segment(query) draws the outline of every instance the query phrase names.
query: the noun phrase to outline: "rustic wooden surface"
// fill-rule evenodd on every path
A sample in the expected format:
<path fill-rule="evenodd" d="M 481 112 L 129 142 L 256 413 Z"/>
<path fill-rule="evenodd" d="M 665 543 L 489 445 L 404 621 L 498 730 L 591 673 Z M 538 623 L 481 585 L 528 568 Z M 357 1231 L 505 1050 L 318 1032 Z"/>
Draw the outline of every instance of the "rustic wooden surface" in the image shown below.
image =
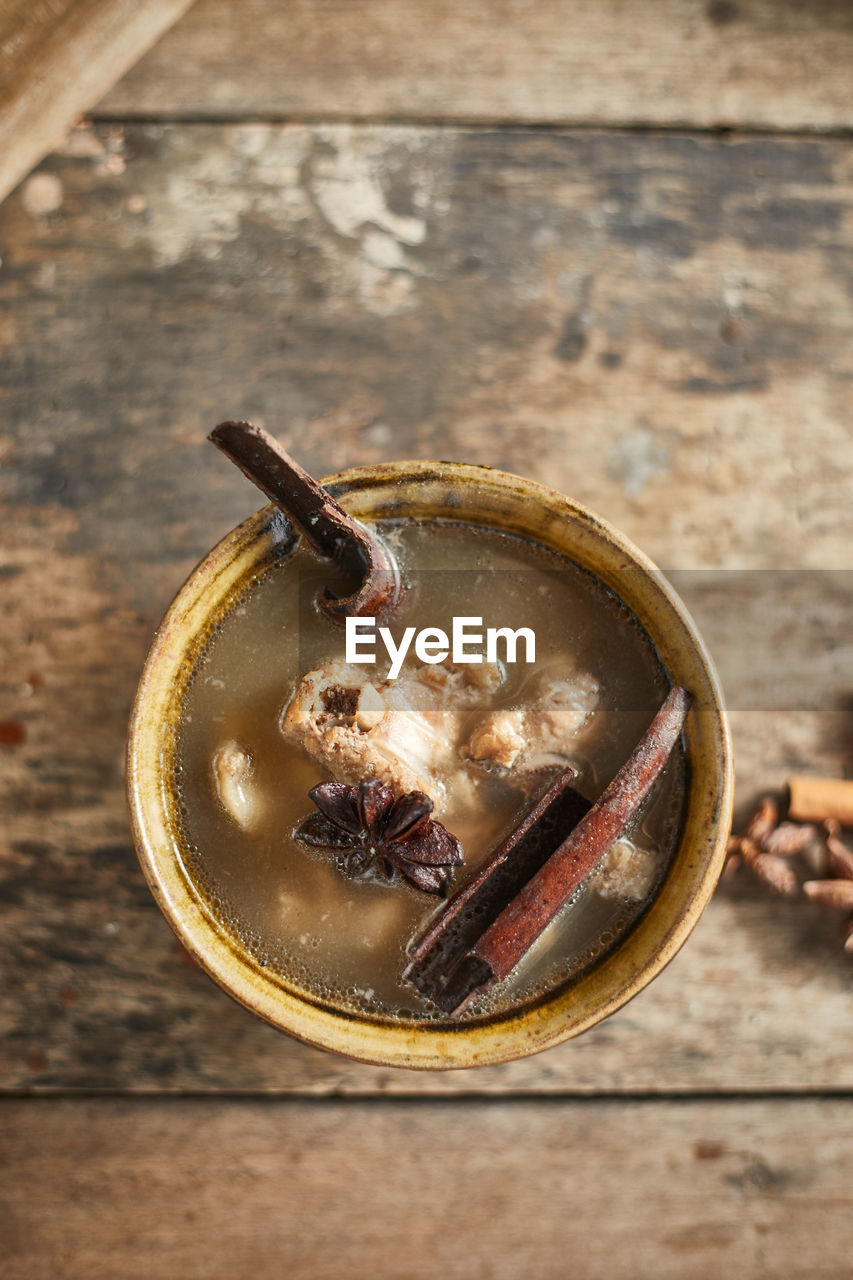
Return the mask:
<path fill-rule="evenodd" d="M 829 1100 L 728 1102 L 476 1102 L 468 1105 L 386 1102 L 368 1104 L 184 1100 L 160 1101 L 0 1103 L 5 1156 L 14 1172 L 0 1187 L 5 1226 L 2 1273 L 34 1280 L 134 1280 L 152 1275 L 340 1277 L 489 1277 L 494 1280 L 571 1275 L 579 1280 L 685 1280 L 732 1275 L 741 1280 L 847 1280 L 853 1231 L 853 1157 L 845 1133 L 849 1104 Z M 32 1239 L 41 1244 L 34 1266 Z"/>
<path fill-rule="evenodd" d="M 193 0 L 0 0 L 0 201 L 45 154 L 58 143 L 80 114 L 93 106 L 136 60 L 186 11 Z M 53 203 L 51 183 L 43 178 L 32 191 L 40 192 L 42 207 Z"/>
<path fill-rule="evenodd" d="M 849 76 L 853 51 L 853 11 L 847 0 L 814 0 L 807 5 L 781 0 L 659 0 L 638 5 L 616 0 L 430 0 L 292 0 L 285 5 L 262 0 L 199 0 L 189 13 L 111 92 L 97 110 L 107 115 L 212 118 L 323 118 L 467 121 L 792 129 L 845 129 L 853 123 Z"/>
<path fill-rule="evenodd" d="M 136 678 L 157 619 L 195 561 L 255 504 L 253 491 L 203 439 L 225 415 L 261 419 L 314 471 L 412 455 L 486 462 L 553 484 L 612 520 L 675 576 L 719 660 L 732 710 L 740 808 L 793 772 L 853 772 L 851 670 L 851 221 L 853 146 L 848 138 L 385 125 L 169 123 L 167 115 L 259 111 L 245 84 L 230 105 L 169 100 L 162 80 L 158 103 L 133 98 L 161 121 L 83 125 L 0 208 L 0 607 L 3 665 L 0 675 L 0 1091 L 0 1148 L 8 1200 L 0 1275 L 272 1274 L 517 1274 L 520 1253 L 544 1276 L 564 1275 L 569 1244 L 577 1275 L 840 1276 L 848 1271 L 851 963 L 838 946 L 836 918 L 804 900 L 777 902 L 744 878 L 723 885 L 684 951 L 645 993 L 596 1031 L 538 1057 L 472 1073 L 421 1075 L 348 1063 L 287 1040 L 233 1004 L 182 954 L 144 885 L 129 841 L 122 783 L 123 736 Z M 813 21 L 812 51 L 843 44 L 841 9 L 823 5 L 802 16 L 755 2 L 713 37 L 761 18 L 768 41 Z M 416 1151 L 443 1225 L 408 1218 Z M 775 121 L 817 128 L 795 79 Z M 682 118 L 708 124 L 680 80 Z M 474 1231 L 459 1226 L 465 1193 L 475 1195 Z M 517 104 L 529 82 L 506 52 Z M 227 83 L 240 86 L 243 59 L 234 54 Z M 813 95 L 832 94 L 828 70 Z"/>
<path fill-rule="evenodd" d="M 315 471 L 402 454 L 478 460 L 544 479 L 610 517 L 663 564 L 697 568 L 679 583 L 719 653 L 733 714 L 741 803 L 795 771 L 839 772 L 850 765 L 850 477 L 850 262 L 842 230 L 850 214 L 850 143 L 715 139 L 257 126 L 82 128 L 45 167 L 63 189 L 62 207 L 42 217 L 28 211 L 25 187 L 1 209 L 4 420 L 4 603 L 8 658 L 1 719 L 19 727 L 24 740 L 5 749 L 4 877 L 9 924 L 0 943 L 13 976 L 1 995 L 4 1085 L 15 1090 L 117 1089 L 440 1092 L 850 1088 L 853 1066 L 837 1033 L 850 1011 L 850 966 L 834 939 L 835 921 L 808 903 L 780 904 L 745 885 L 723 890 L 685 953 L 649 992 L 595 1033 L 542 1057 L 483 1072 L 424 1077 L 351 1065 L 285 1040 L 227 1001 L 202 974 L 188 968 L 140 878 L 127 833 L 122 780 L 122 736 L 138 670 L 159 614 L 197 557 L 256 504 L 254 493 L 202 438 L 210 425 L 228 415 L 260 417 Z M 814 624 L 795 640 L 790 603 Z"/>

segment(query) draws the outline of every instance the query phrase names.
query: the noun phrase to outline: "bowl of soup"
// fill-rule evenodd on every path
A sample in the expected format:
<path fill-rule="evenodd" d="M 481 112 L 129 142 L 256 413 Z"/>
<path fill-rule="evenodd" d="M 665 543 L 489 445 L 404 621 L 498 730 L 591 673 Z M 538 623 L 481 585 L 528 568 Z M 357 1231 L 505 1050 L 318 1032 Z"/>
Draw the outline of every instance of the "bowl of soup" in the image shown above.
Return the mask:
<path fill-rule="evenodd" d="M 183 585 L 155 636 L 138 688 L 128 741 L 128 795 L 135 844 L 153 895 L 184 946 L 229 994 L 275 1026 L 311 1044 L 364 1061 L 412 1068 L 441 1069 L 501 1062 L 552 1046 L 600 1022 L 643 988 L 678 950 L 699 918 L 722 869 L 732 807 L 731 747 L 723 701 L 713 664 L 685 608 L 660 572 L 612 526 L 571 500 L 530 480 L 471 465 L 419 461 L 354 468 L 321 481 L 341 505 L 392 548 L 404 587 L 385 634 L 365 623 L 358 642 L 316 606 L 322 588 L 335 585 L 335 568 L 315 556 L 275 506 L 264 507 L 223 538 Z M 592 803 L 604 791 L 675 684 L 693 699 L 681 737 L 646 803 L 511 973 L 452 1019 L 404 980 L 412 944 L 444 907 L 443 899 L 379 864 L 356 876 L 342 857 L 298 837 L 314 807 L 308 792 L 330 780 L 355 787 L 362 778 L 379 779 L 392 790 L 428 792 L 434 815 L 465 851 L 444 892 L 459 891 L 527 812 L 558 768 L 573 767 L 578 791 Z"/>

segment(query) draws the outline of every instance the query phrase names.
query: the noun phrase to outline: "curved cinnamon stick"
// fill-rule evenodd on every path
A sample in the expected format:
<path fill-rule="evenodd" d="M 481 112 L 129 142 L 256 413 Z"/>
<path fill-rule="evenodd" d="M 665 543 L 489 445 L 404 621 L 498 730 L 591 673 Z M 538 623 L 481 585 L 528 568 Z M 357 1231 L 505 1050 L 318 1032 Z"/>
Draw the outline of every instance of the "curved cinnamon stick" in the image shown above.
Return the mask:
<path fill-rule="evenodd" d="M 283 511 L 318 554 L 336 562 L 360 584 L 354 592 L 345 596 L 335 596 L 327 587 L 319 598 L 318 604 L 332 620 L 342 624 L 348 616 L 384 617 L 396 605 L 400 589 L 399 575 L 393 555 L 383 542 L 352 517 L 264 429 L 245 422 L 227 421 L 216 427 L 208 437 Z"/>
<path fill-rule="evenodd" d="M 458 1017 L 479 994 L 511 971 L 637 813 L 663 769 L 681 733 L 692 699 L 685 689 L 674 686 L 637 747 L 596 802 L 574 826 L 553 853 L 463 954 L 454 953 L 449 971 L 440 963 L 438 973 L 429 970 L 429 949 L 440 944 L 442 914 L 416 948 L 415 960 L 405 972 L 411 981 L 444 1012 Z M 421 986 L 420 975 L 428 975 L 428 986 Z M 444 911 L 454 914 L 455 898 Z"/>

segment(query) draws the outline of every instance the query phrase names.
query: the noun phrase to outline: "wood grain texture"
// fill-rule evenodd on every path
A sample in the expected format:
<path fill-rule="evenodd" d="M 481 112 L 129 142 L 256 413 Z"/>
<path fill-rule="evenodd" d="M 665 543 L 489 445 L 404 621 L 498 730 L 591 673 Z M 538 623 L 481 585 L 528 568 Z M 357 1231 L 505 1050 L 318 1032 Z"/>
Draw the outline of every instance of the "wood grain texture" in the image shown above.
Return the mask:
<path fill-rule="evenodd" d="M 806 5 L 770 0 L 662 0 L 637 6 L 618 0 L 480 0 L 462 5 L 450 0 L 298 0 L 284 5 L 271 0 L 202 0 L 107 96 L 97 110 L 113 117 L 133 115 L 297 119 L 387 119 L 581 124 L 838 129 L 853 124 L 849 79 L 853 45 L 853 12 L 845 0 L 822 0 Z"/>
<path fill-rule="evenodd" d="M 7 1280 L 142 1278 L 152 1275 L 222 1277 L 251 1275 L 332 1280 L 337 1277 L 472 1277 L 514 1280 L 520 1275 L 583 1280 L 634 1280 L 638 1276 L 696 1280 L 734 1274 L 741 1280 L 847 1280 L 853 1235 L 853 1170 L 850 1101 L 609 1103 L 342 1104 L 102 1100 L 95 1102 L 4 1103 L 0 1108 L 4 1257 L 0 1267 Z"/>
<path fill-rule="evenodd" d="M 90 108 L 190 5 L 193 0 L 0 0 L 0 201 L 60 139 L 81 114 Z M 43 183 L 30 191 L 31 203 L 52 204 L 51 187 Z"/>
<path fill-rule="evenodd" d="M 58 184 L 58 206 L 38 213 L 20 191 L 0 209 L 0 339 L 3 671 L 0 675 L 0 721 L 15 728 L 0 750 L 0 896 L 3 902 L 0 1086 L 16 1090 L 251 1090 L 293 1092 L 790 1090 L 852 1087 L 853 1066 L 837 1029 L 849 1022 L 851 969 L 835 940 L 836 921 L 809 902 L 777 903 L 745 883 L 723 889 L 683 954 L 646 994 L 596 1032 L 537 1059 L 474 1073 L 424 1077 L 348 1064 L 296 1044 L 253 1020 L 186 963 L 146 890 L 129 845 L 121 763 L 126 718 L 145 648 L 169 598 L 198 557 L 256 504 L 252 490 L 203 438 L 225 416 L 262 419 L 312 471 L 403 456 L 456 458 L 512 469 L 562 489 L 610 518 L 667 568 L 690 570 L 684 593 L 712 634 L 729 681 L 742 805 L 792 772 L 844 773 L 853 762 L 849 675 L 851 500 L 851 144 L 840 140 L 737 140 L 400 128 L 152 126 L 79 128 L 41 170 Z M 786 666 L 787 612 L 752 607 L 779 565 L 789 568 L 807 623 Z M 815 680 L 789 680 L 812 651 Z"/>

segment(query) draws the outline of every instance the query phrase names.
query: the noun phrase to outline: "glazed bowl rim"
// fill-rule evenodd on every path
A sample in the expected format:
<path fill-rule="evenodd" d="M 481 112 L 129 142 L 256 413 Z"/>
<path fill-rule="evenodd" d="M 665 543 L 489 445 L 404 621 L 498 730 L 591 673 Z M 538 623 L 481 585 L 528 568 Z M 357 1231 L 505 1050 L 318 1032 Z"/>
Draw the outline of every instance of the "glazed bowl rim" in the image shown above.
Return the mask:
<path fill-rule="evenodd" d="M 516 527 L 494 524 L 550 546 L 543 531 L 529 532 L 534 506 L 552 532 L 570 527 L 575 543 L 591 552 L 603 547 L 622 571 L 639 569 L 649 613 L 629 604 L 660 651 L 661 639 L 649 620 L 669 620 L 674 654 L 703 695 L 690 714 L 686 739 L 691 768 L 687 826 L 671 866 L 649 909 L 612 949 L 576 979 L 532 1003 L 483 1021 L 465 1020 L 455 1025 L 373 1019 L 321 1004 L 260 965 L 213 914 L 184 869 L 177 830 L 174 785 L 167 782 L 164 760 L 172 760 L 180 697 L 200 648 L 200 637 L 256 559 L 280 514 L 266 506 L 226 534 L 193 570 L 175 596 L 156 633 L 139 682 L 128 734 L 127 781 L 131 827 L 141 866 L 155 899 L 185 948 L 229 994 L 265 1020 L 308 1043 L 364 1062 L 420 1069 L 445 1069 L 497 1063 L 537 1052 L 587 1030 L 630 1000 L 673 958 L 701 916 L 723 867 L 732 806 L 733 778 L 730 735 L 719 681 L 709 654 L 685 606 L 655 565 L 615 527 L 571 499 L 534 481 L 474 464 L 415 460 L 350 468 L 320 481 L 355 515 L 364 516 L 365 496 L 391 494 L 405 484 L 434 504 L 427 516 L 418 508 L 407 513 L 419 518 L 490 524 L 461 514 L 457 504 L 438 517 L 433 508 L 461 485 L 498 519 L 503 501 L 527 510 Z M 708 811 L 705 836 L 684 853 L 693 810 L 703 803 Z M 682 892 L 673 891 L 680 858 L 684 863 Z M 663 662 L 672 679 L 672 662 Z"/>

